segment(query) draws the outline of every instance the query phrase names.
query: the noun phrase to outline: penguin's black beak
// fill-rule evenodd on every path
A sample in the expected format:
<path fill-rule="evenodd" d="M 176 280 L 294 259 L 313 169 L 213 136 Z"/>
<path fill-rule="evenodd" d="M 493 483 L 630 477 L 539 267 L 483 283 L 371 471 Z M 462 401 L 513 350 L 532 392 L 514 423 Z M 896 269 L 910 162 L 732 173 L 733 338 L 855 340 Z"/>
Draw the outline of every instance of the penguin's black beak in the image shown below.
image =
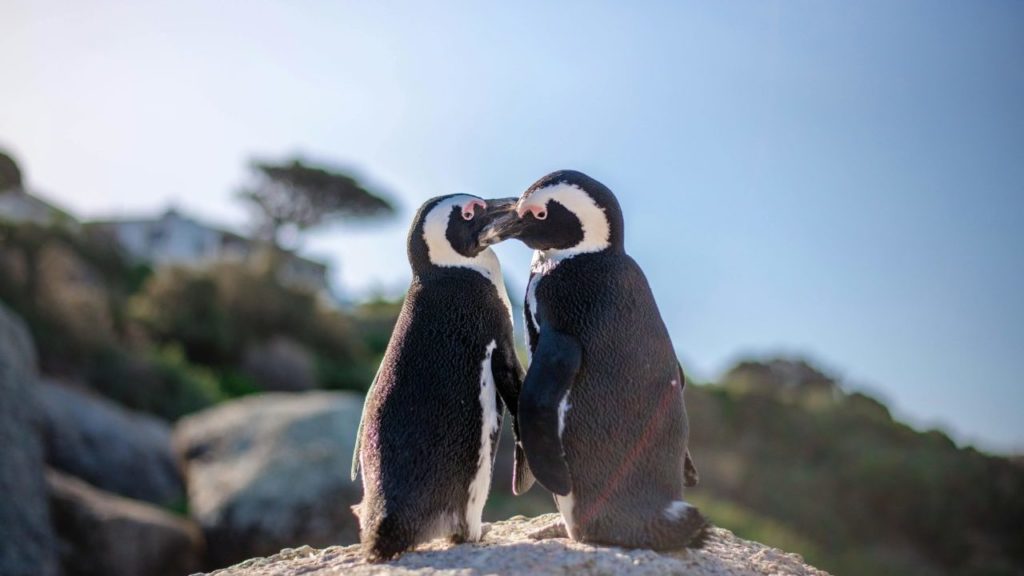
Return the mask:
<path fill-rule="evenodd" d="M 515 210 L 519 197 L 487 200 L 487 210 L 486 215 L 490 222 L 481 230 L 477 242 L 482 246 L 490 246 L 513 236 L 518 232 L 520 220 Z"/>
<path fill-rule="evenodd" d="M 486 200 L 487 206 L 486 215 L 495 217 L 504 215 L 514 209 L 520 198 L 514 197 L 508 198 L 492 199 Z"/>

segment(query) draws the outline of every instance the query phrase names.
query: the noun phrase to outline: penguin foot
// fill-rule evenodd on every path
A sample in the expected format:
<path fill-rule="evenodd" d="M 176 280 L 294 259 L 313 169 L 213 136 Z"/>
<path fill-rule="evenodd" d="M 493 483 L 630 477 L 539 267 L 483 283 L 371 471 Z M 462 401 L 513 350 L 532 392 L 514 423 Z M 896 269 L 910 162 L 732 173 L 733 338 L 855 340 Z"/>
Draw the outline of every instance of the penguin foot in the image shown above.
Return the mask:
<path fill-rule="evenodd" d="M 388 562 L 398 558 L 406 550 L 389 549 L 371 546 L 363 546 L 363 557 L 365 562 L 373 564 Z"/>
<path fill-rule="evenodd" d="M 560 521 L 527 534 L 527 537 L 534 540 L 540 540 L 556 538 L 569 538 L 568 532 L 564 523 Z"/>
<path fill-rule="evenodd" d="M 491 523 L 485 523 L 481 525 L 479 538 L 475 538 L 467 531 L 456 532 L 448 536 L 447 541 L 452 544 L 457 545 L 472 542 L 477 542 L 483 540 L 487 533 L 489 533 L 491 529 Z"/>

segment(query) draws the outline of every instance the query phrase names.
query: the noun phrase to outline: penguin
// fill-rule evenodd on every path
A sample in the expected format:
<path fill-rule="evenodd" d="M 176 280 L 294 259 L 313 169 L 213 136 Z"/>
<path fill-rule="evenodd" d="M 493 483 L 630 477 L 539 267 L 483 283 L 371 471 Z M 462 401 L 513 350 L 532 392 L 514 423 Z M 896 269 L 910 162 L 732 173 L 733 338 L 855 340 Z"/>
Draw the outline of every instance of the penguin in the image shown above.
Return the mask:
<path fill-rule="evenodd" d="M 481 515 L 488 494 L 499 432 L 506 405 L 514 419 L 523 374 L 515 351 L 511 308 L 497 257 L 492 249 L 479 243 L 479 233 L 498 216 L 512 208 L 514 199 L 488 202 L 471 195 L 449 195 L 428 200 L 416 214 L 406 242 L 413 277 L 382 362 L 366 398 L 353 457 L 352 479 L 361 475 L 364 497 L 353 509 L 359 519 L 362 550 L 368 561 L 388 560 L 422 542 L 447 536 L 452 542 L 479 541 L 482 532 Z M 514 486 L 517 493 L 526 490 L 534 481 L 517 440 Z"/>
<path fill-rule="evenodd" d="M 518 420 L 525 457 L 537 481 L 553 493 L 569 537 L 584 542 L 660 550 L 700 545 L 708 523 L 698 510 L 683 499 L 684 487 L 697 484 L 697 471 L 688 452 L 688 424 L 683 393 L 685 378 L 648 283 L 640 267 L 624 250 L 624 218 L 616 197 L 606 186 L 578 171 L 562 170 L 541 178 L 524 192 L 512 213 L 497 219 L 483 232 L 482 243 L 491 244 L 514 237 L 535 250 L 525 302 L 527 337 L 531 360 L 519 397 Z"/>

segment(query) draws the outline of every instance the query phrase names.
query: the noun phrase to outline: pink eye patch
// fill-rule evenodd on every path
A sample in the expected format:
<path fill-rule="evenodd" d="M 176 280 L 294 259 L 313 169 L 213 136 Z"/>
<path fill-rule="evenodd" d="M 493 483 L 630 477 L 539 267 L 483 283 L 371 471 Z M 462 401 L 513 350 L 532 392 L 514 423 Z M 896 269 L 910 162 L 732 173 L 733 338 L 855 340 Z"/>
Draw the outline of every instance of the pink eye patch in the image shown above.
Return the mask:
<path fill-rule="evenodd" d="M 479 199 L 472 199 L 463 205 L 461 208 L 463 220 L 472 220 L 475 215 L 475 208 L 479 206 L 479 207 L 486 210 L 486 203 Z"/>
<path fill-rule="evenodd" d="M 530 213 L 539 220 L 544 220 L 547 216 L 546 208 L 544 206 L 530 205 L 523 205 L 517 208 L 517 213 L 520 219 L 528 212 Z"/>

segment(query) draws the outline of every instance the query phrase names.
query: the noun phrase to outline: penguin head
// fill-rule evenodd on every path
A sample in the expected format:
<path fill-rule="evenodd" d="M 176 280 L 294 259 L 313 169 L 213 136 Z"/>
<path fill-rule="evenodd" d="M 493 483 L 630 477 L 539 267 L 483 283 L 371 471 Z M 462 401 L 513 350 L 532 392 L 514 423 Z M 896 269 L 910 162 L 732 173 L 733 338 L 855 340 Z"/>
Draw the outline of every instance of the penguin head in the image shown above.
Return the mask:
<path fill-rule="evenodd" d="M 415 216 L 407 241 L 409 260 L 415 273 L 420 273 L 432 267 L 465 267 L 478 270 L 490 268 L 491 260 L 497 261 L 488 245 L 480 241 L 481 232 L 497 218 L 511 213 L 517 199 L 513 198 L 486 201 L 478 197 L 465 194 L 457 194 L 433 198 L 422 205 Z"/>
<path fill-rule="evenodd" d="M 493 244 L 508 238 L 517 238 L 531 248 L 547 252 L 552 251 L 566 256 L 610 250 L 622 252 L 624 231 L 623 216 L 616 197 L 606 186 L 580 172 L 569 170 L 561 170 L 544 176 L 528 188 L 518 200 L 511 212 L 498 218 L 482 233 L 481 240 L 483 244 Z"/>

